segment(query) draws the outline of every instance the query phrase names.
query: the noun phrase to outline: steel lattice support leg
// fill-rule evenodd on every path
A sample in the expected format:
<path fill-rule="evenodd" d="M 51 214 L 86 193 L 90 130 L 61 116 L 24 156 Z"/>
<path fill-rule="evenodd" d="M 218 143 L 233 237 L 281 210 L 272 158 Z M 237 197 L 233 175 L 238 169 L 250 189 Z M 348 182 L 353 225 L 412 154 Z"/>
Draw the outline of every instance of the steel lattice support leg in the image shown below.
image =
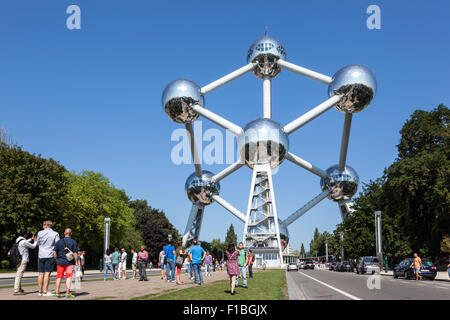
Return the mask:
<path fill-rule="evenodd" d="M 203 216 L 204 210 L 204 206 L 197 202 L 192 205 L 191 211 L 189 217 L 183 237 L 183 247 L 187 247 L 191 246 L 193 240 L 198 240 L 200 234 Z"/>

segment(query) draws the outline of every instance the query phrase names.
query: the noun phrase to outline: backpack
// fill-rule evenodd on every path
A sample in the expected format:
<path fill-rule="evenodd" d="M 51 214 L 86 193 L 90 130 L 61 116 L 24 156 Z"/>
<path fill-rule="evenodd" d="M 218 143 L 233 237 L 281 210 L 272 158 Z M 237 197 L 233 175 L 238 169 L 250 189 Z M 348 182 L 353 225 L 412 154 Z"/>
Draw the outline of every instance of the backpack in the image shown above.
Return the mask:
<path fill-rule="evenodd" d="M 252 261 L 254 264 L 255 260 L 255 256 L 256 255 L 252 254 Z"/>
<path fill-rule="evenodd" d="M 14 243 L 11 247 L 8 253 L 8 255 L 10 262 L 11 266 L 17 266 L 22 260 L 22 256 L 19 251 L 18 247 L 20 242 L 25 239 L 20 239 L 19 241 Z"/>

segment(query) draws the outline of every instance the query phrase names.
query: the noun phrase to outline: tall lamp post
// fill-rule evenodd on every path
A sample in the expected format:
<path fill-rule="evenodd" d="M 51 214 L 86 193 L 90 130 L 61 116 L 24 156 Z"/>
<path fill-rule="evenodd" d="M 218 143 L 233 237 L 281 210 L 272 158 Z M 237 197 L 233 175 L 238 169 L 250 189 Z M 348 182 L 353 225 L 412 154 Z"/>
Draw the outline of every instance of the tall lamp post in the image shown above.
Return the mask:
<path fill-rule="evenodd" d="M 109 248 L 110 244 L 110 219 L 109 217 L 105 217 L 104 222 L 104 254 L 106 254 L 106 250 Z"/>
<path fill-rule="evenodd" d="M 383 264 L 382 243 L 382 235 L 381 216 L 381 211 L 375 211 L 375 225 L 376 245 L 376 254 L 380 264 Z"/>

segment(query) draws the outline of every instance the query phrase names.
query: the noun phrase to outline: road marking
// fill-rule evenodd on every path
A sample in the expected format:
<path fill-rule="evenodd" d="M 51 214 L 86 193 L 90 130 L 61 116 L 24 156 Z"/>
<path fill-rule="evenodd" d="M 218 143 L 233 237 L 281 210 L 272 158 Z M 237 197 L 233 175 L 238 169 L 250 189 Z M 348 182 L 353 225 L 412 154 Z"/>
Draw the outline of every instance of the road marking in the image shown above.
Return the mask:
<path fill-rule="evenodd" d="M 352 295 L 339 289 L 332 286 L 319 280 L 315 278 L 305 274 L 301 272 L 298 272 L 301 274 L 313 280 L 314 280 L 319 283 L 344 295 L 354 300 L 362 300 L 362 299 Z"/>

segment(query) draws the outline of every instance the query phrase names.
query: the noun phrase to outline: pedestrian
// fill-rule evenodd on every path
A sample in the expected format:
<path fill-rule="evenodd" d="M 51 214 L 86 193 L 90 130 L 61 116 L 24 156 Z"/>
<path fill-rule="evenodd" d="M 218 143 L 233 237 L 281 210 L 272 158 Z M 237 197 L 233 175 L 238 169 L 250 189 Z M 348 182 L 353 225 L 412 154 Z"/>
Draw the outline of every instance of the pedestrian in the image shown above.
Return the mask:
<path fill-rule="evenodd" d="M 138 254 L 138 265 L 140 277 L 139 281 L 148 281 L 146 273 L 146 270 L 148 258 L 148 252 L 146 251 L 144 246 L 141 246 L 141 249 L 139 253 Z"/>
<path fill-rule="evenodd" d="M 49 220 L 43 222 L 43 230 L 39 231 L 37 235 L 37 246 L 39 247 L 38 258 L 38 296 L 53 296 L 52 292 L 48 292 L 48 287 L 50 279 L 51 272 L 54 271 L 56 263 L 55 259 L 53 255 L 53 250 L 55 245 L 60 239 L 59 234 L 51 229 L 53 222 Z"/>
<path fill-rule="evenodd" d="M 229 275 L 230 279 L 230 294 L 233 295 L 235 294 L 236 278 L 236 277 L 240 272 L 238 264 L 238 259 L 240 255 L 240 253 L 236 248 L 236 247 L 234 243 L 230 242 L 227 249 L 225 253 L 227 258 L 227 274 Z"/>
<path fill-rule="evenodd" d="M 211 276 L 211 275 L 212 257 L 209 252 L 210 251 L 206 251 L 205 260 L 204 258 L 205 270 L 205 277 L 207 276 Z"/>
<path fill-rule="evenodd" d="M 182 241 L 180 241 L 182 240 L 178 241 L 176 251 L 176 262 L 175 260 L 176 268 L 176 283 L 179 285 L 185 284 L 181 281 L 180 276 L 181 268 L 182 268 L 186 254 L 183 250 Z"/>
<path fill-rule="evenodd" d="M 248 264 L 248 254 L 243 248 L 243 243 L 241 242 L 240 241 L 238 249 L 239 253 L 238 265 L 239 267 L 241 277 L 242 275 L 243 283 L 243 288 L 248 288 L 247 285 L 246 268 Z M 239 280 L 237 277 L 236 279 L 236 286 L 237 288 L 239 284 Z"/>
<path fill-rule="evenodd" d="M 17 267 L 14 286 L 14 295 L 24 295 L 25 293 L 21 286 L 21 281 L 27 265 L 29 261 L 29 249 L 34 249 L 37 245 L 37 236 L 33 235 L 30 239 L 27 240 L 28 235 L 27 231 L 24 230 L 19 233 L 19 237 L 16 240 L 17 248 L 20 255 L 21 260 L 17 262 L 16 269 Z"/>
<path fill-rule="evenodd" d="M 83 253 L 84 252 L 79 249 L 81 248 L 78 248 L 78 252 L 77 256 L 78 264 L 76 264 L 80 266 L 81 275 L 82 274 L 83 274 L 84 258 Z M 82 280 L 82 276 L 80 278 L 80 280 Z"/>
<path fill-rule="evenodd" d="M 113 259 L 112 264 L 114 272 L 114 280 L 118 280 L 118 278 L 119 268 L 118 268 L 120 260 L 121 255 L 119 250 L 117 247 L 114 250 L 113 254 L 112 252 L 112 257 Z"/>
<path fill-rule="evenodd" d="M 190 270 L 191 268 L 189 255 L 188 252 L 189 254 L 188 250 L 186 253 L 187 253 L 185 261 L 186 274 L 187 274 L 190 279 Z"/>
<path fill-rule="evenodd" d="M 72 230 L 70 228 L 66 228 L 64 232 L 64 238 L 59 240 L 55 245 L 53 252 L 53 255 L 56 260 L 57 268 L 56 288 L 55 297 L 58 298 L 62 298 L 62 295 L 60 293 L 60 286 L 62 278 L 66 277 L 66 291 L 65 298 L 76 298 L 70 291 L 70 287 L 75 264 L 80 268 L 78 257 L 78 246 L 75 240 L 71 238 L 72 234 Z"/>
<path fill-rule="evenodd" d="M 220 270 L 223 271 L 224 269 L 224 259 L 222 256 L 222 259 L 220 261 Z"/>
<path fill-rule="evenodd" d="M 450 254 L 448 255 L 447 264 L 447 270 L 448 268 L 447 272 L 448 271 L 449 282 L 450 280 Z"/>
<path fill-rule="evenodd" d="M 133 280 L 137 279 L 136 278 L 137 262 L 137 254 L 134 249 L 131 249 L 132 257 L 132 266 L 133 276 Z"/>
<path fill-rule="evenodd" d="M 267 262 L 264 258 L 262 265 L 264 271 L 265 269 L 266 271 Z"/>
<path fill-rule="evenodd" d="M 249 274 L 249 278 L 253 278 L 253 274 L 252 270 L 255 258 L 254 254 L 253 254 L 251 249 L 249 249 L 248 252 L 249 252 L 248 257 L 249 255 L 249 262 L 248 266 Z"/>
<path fill-rule="evenodd" d="M 81 270 L 82 274 L 81 281 L 84 276 L 86 263 L 86 253 L 83 249 L 82 254 L 82 263 Z"/>
<path fill-rule="evenodd" d="M 120 258 L 119 267 L 119 278 L 123 279 L 121 280 L 126 280 L 126 272 L 127 254 L 124 247 L 121 249 L 122 253 Z"/>
<path fill-rule="evenodd" d="M 114 270 L 112 264 L 113 259 L 110 249 L 106 249 L 106 251 L 104 257 L 104 281 L 106 281 L 108 270 L 111 270 L 111 274 L 114 281 Z"/>
<path fill-rule="evenodd" d="M 165 261 L 165 254 L 164 250 L 161 250 L 161 252 L 159 254 L 158 266 L 161 268 L 161 279 L 164 279 L 166 275 L 165 266 L 164 259 Z"/>
<path fill-rule="evenodd" d="M 151 260 L 149 263 L 149 268 L 151 272 L 153 265 L 152 261 Z"/>
<path fill-rule="evenodd" d="M 217 260 L 214 256 L 212 259 L 212 264 L 213 272 L 217 271 L 216 270 L 216 266 Z"/>
<path fill-rule="evenodd" d="M 174 245 L 173 247 L 170 240 L 169 240 L 166 245 L 163 249 L 165 253 L 165 258 L 166 274 L 167 282 L 175 282 L 175 263 L 174 259 L 175 255 L 175 250 Z"/>
<path fill-rule="evenodd" d="M 410 268 L 414 268 L 414 272 L 416 276 L 416 280 L 422 280 L 422 275 L 421 277 L 420 272 L 422 265 L 422 261 L 420 257 L 419 257 L 417 253 L 414 253 L 414 259 L 411 265 L 410 264 Z"/>
<path fill-rule="evenodd" d="M 194 283 L 200 285 L 204 284 L 203 283 L 203 279 L 201 269 L 202 263 L 204 259 L 206 251 L 198 244 L 197 240 L 193 241 L 194 246 L 190 249 L 189 253 L 191 261 L 191 266 L 194 272 L 195 280 L 194 278 Z"/>

